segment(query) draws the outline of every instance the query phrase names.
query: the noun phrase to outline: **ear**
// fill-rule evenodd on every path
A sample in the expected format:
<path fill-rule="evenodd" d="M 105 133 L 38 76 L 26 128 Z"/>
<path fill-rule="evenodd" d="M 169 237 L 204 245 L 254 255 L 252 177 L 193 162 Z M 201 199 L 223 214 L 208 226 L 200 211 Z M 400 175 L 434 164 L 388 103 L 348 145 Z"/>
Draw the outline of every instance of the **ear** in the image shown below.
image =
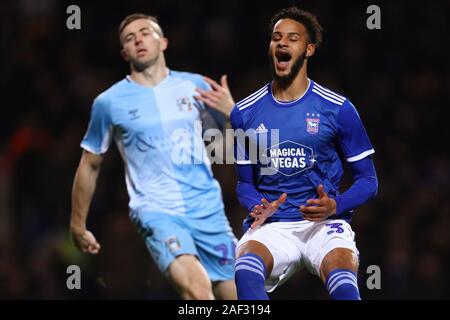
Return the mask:
<path fill-rule="evenodd" d="M 162 37 L 161 40 L 161 47 L 162 51 L 165 51 L 167 49 L 168 45 L 168 39 L 166 37 Z"/>
<path fill-rule="evenodd" d="M 121 55 L 125 61 L 130 61 L 130 60 L 127 54 L 123 48 L 121 50 Z"/>
<path fill-rule="evenodd" d="M 306 48 L 306 57 L 308 58 L 312 56 L 314 54 L 315 50 L 315 44 L 311 43 L 309 43 Z"/>

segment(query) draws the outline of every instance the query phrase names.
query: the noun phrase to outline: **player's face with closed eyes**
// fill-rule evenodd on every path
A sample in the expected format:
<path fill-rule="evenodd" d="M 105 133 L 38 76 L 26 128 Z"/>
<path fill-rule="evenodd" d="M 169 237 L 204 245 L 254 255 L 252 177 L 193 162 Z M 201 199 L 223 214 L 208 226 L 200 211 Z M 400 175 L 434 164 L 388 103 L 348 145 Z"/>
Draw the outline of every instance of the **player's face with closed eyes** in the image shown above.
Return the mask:
<path fill-rule="evenodd" d="M 148 67 L 153 64 L 167 47 L 167 39 L 163 37 L 162 32 L 158 24 L 148 19 L 139 19 L 132 22 L 125 27 L 121 34 L 121 40 L 123 48 L 122 51 L 125 60 L 132 62 L 139 69 Z"/>
<path fill-rule="evenodd" d="M 274 74 L 278 78 L 295 77 L 302 65 L 306 52 L 308 37 L 306 29 L 302 24 L 294 20 L 286 18 L 278 21 L 275 25 L 271 36 L 271 40 L 269 48 L 269 53 Z"/>

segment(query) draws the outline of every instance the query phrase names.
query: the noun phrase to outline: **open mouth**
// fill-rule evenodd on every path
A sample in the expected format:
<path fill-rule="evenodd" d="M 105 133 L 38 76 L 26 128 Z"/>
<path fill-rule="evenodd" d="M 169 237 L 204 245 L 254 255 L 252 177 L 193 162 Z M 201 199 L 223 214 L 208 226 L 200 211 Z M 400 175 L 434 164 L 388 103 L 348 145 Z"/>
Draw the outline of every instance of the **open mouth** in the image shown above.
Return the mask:
<path fill-rule="evenodd" d="M 275 54 L 276 60 L 276 64 L 278 69 L 282 69 L 283 70 L 287 68 L 292 58 L 291 54 L 287 52 L 276 52 Z"/>
<path fill-rule="evenodd" d="M 289 62 L 291 59 L 292 58 L 290 54 L 286 52 L 277 52 L 276 55 L 275 55 L 279 63 L 280 62 Z"/>

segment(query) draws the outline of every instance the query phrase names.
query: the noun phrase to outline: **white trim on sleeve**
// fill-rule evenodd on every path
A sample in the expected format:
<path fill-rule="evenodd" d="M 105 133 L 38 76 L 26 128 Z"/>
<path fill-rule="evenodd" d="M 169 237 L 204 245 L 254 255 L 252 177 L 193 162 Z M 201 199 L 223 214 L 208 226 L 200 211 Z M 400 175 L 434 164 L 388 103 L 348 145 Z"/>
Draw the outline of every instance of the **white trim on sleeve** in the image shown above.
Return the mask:
<path fill-rule="evenodd" d="M 85 143 L 81 143 L 80 146 L 87 151 L 96 155 L 100 155 L 105 152 L 99 152 L 95 150 L 86 144 Z"/>
<path fill-rule="evenodd" d="M 251 160 L 236 160 L 236 164 L 241 165 L 252 164 Z"/>
<path fill-rule="evenodd" d="M 346 159 L 348 163 L 349 162 L 354 162 L 362 159 L 374 153 L 375 153 L 375 151 L 374 149 L 370 149 L 370 150 L 365 151 L 359 154 L 360 155 L 353 156 L 349 158 Z"/>

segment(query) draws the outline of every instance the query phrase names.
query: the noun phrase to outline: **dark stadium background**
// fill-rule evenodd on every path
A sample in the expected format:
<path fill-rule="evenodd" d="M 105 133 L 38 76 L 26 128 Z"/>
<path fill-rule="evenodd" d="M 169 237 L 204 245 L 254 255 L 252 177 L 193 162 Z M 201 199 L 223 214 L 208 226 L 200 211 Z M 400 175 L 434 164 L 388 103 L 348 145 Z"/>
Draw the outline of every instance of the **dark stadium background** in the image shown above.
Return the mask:
<path fill-rule="evenodd" d="M 450 267 L 450 183 L 449 124 L 445 114 L 450 98 L 450 1 L 372 1 L 273 1 L 269 3 L 225 0 L 203 1 L 128 0 L 117 3 L 102 1 L 19 0 L 0 2 L 1 47 L 0 186 L 0 299 L 178 299 L 175 293 L 153 264 L 143 242 L 129 221 L 123 166 L 115 147 L 111 148 L 104 163 L 87 225 L 102 245 L 101 254 L 91 257 L 77 253 L 69 237 L 70 195 L 73 177 L 81 154 L 79 143 L 86 129 L 93 98 L 128 73 L 128 65 L 120 59 L 117 26 L 125 15 L 136 11 L 157 15 L 169 41 L 166 57 L 170 68 L 206 74 L 218 80 L 222 73 L 228 74 L 232 93 L 238 101 L 270 80 L 267 56 L 269 18 L 281 7 L 296 4 L 315 13 L 325 29 L 323 45 L 309 62 L 309 77 L 350 98 L 359 110 L 376 150 L 375 161 L 379 178 L 379 193 L 376 199 L 356 210 L 352 225 L 356 233 L 361 262 L 359 282 L 363 299 L 421 299 L 450 298 L 448 271 Z M 272 299 L 329 299 L 320 281 L 303 270 L 272 294 Z M 242 235 L 241 222 L 246 212 L 238 204 L 234 191 L 236 180 L 232 165 L 214 165 L 214 171 L 221 184 L 227 214 L 238 237 Z M 70 291 L 66 289 L 66 267 L 73 264 L 80 265 L 82 272 L 82 289 Z M 66 7 L 75 3 L 81 7 L 82 30 L 66 29 Z M 372 3 L 381 7 L 381 30 L 368 30 L 366 9 Z M 370 264 L 381 267 L 381 290 L 368 290 L 366 269 Z"/>

